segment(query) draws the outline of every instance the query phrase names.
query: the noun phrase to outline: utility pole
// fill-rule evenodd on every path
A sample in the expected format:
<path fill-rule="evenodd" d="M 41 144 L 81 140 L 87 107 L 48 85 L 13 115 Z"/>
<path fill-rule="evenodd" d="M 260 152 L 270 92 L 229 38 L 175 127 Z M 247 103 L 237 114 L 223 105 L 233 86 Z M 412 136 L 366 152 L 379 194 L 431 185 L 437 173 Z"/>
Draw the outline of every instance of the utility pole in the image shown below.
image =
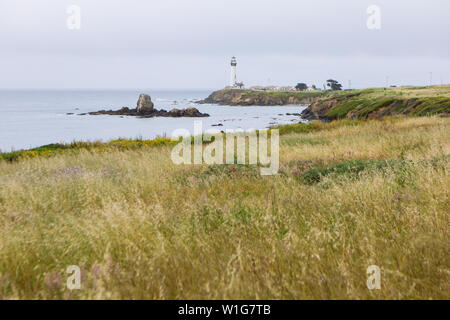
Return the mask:
<path fill-rule="evenodd" d="M 432 86 L 432 74 L 434 73 L 430 72 L 429 71 L 430 77 L 430 86 Z"/>
<path fill-rule="evenodd" d="M 351 80 L 348 80 L 348 89 L 351 90 L 351 84 L 352 84 Z"/>
<path fill-rule="evenodd" d="M 389 76 L 386 76 L 386 89 L 388 87 L 389 83 Z"/>

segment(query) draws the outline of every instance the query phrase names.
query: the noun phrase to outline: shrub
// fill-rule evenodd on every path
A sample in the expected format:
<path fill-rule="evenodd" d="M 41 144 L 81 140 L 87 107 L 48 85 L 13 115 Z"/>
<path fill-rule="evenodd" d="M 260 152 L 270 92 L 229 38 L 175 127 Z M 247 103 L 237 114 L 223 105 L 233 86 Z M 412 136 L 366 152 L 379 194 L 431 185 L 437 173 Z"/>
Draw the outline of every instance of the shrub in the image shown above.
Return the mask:
<path fill-rule="evenodd" d="M 336 178 L 341 176 L 345 176 L 349 178 L 354 179 L 358 177 L 361 172 L 368 170 L 379 170 L 388 167 L 392 167 L 398 163 L 397 161 L 373 160 L 348 160 L 333 164 L 329 167 L 325 167 L 321 165 L 316 166 L 307 170 L 301 175 L 300 179 L 302 183 L 309 185 L 315 184 L 320 182 L 323 177 L 330 176 Z"/>

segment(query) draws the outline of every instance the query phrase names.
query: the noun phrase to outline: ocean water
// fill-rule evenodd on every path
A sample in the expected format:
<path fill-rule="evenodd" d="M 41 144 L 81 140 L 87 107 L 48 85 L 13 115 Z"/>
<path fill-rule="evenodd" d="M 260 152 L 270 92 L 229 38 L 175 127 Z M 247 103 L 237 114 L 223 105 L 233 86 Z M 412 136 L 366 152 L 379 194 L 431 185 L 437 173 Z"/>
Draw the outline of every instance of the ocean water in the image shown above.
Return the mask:
<path fill-rule="evenodd" d="M 133 91 L 129 90 L 93 91 L 31 90 L 0 90 L 0 151 L 5 152 L 22 149 L 27 149 L 51 143 L 81 141 L 107 141 L 119 138 L 139 138 L 150 139 L 159 136 L 165 136 L 170 137 L 174 130 L 183 128 L 193 133 L 194 121 L 202 121 L 203 130 L 214 129 L 220 130 L 231 129 L 263 129 L 275 124 L 284 124 L 298 122 L 302 119 L 297 116 L 289 116 L 285 113 L 299 113 L 307 106 L 278 106 L 274 107 L 262 106 L 243 107 L 210 105 L 199 105 L 194 102 L 209 96 L 210 91 L 157 91 L 147 90 Z M 178 118 L 160 117 L 144 119 L 133 117 L 125 117 L 105 115 L 89 116 L 81 116 L 76 114 L 104 109 L 118 109 L 124 106 L 135 108 L 140 93 L 146 93 L 151 96 L 156 108 L 168 110 L 175 108 L 195 107 L 201 111 L 211 115 L 207 118 Z M 212 126 L 220 123 L 224 126 Z M 75 113 L 75 115 L 67 115 L 67 113 Z"/>

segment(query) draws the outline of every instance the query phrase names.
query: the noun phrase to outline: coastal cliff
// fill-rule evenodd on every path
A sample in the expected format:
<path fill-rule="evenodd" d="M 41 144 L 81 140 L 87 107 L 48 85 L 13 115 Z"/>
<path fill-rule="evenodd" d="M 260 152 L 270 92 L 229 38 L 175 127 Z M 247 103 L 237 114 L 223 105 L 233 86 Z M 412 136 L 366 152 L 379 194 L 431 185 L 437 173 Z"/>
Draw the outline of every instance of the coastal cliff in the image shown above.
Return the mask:
<path fill-rule="evenodd" d="M 316 99 L 322 96 L 321 91 L 307 92 L 273 92 L 249 90 L 227 89 L 215 91 L 205 99 L 197 102 L 200 104 L 214 104 L 236 106 L 270 106 L 293 105 L 308 105 L 316 101 Z"/>
<path fill-rule="evenodd" d="M 384 89 L 371 89 L 330 92 L 325 96 L 319 99 L 313 103 L 301 113 L 302 118 L 308 120 L 319 120 L 328 121 L 345 118 L 353 120 L 360 119 L 380 119 L 386 116 L 402 115 L 411 116 L 425 116 L 438 114 L 444 116 L 450 115 L 450 86 L 436 86 L 432 87 L 404 87 Z"/>
<path fill-rule="evenodd" d="M 329 91 L 273 92 L 263 91 L 228 89 L 216 91 L 198 103 L 203 104 L 214 104 L 234 106 L 271 106 L 294 105 L 309 105 L 301 114 L 302 119 L 329 121 L 340 119 L 380 119 L 386 116 L 402 115 L 409 116 L 422 116 L 433 115 L 450 116 L 450 85 L 442 85 L 444 86 L 412 87 L 372 88 L 359 90 Z"/>

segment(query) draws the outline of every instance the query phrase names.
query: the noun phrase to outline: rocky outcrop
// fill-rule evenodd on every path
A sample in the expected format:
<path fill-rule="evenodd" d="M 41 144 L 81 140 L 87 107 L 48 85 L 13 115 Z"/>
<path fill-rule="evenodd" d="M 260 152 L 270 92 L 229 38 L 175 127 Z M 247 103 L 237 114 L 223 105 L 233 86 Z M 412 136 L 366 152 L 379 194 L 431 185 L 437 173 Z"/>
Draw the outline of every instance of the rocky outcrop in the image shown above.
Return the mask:
<path fill-rule="evenodd" d="M 199 110 L 193 107 L 189 107 L 191 108 L 181 109 L 173 109 L 166 114 L 168 114 L 173 117 L 206 117 L 210 115 L 206 114 L 203 114 L 199 112 Z"/>
<path fill-rule="evenodd" d="M 143 114 L 147 114 L 153 112 L 154 108 L 154 105 L 152 101 L 150 96 L 146 94 L 140 94 L 139 98 L 137 102 L 137 107 L 136 109 L 138 113 Z"/>
<path fill-rule="evenodd" d="M 118 110 L 101 110 L 93 112 L 79 114 L 82 115 L 110 115 L 131 116 L 135 116 L 143 118 L 160 117 L 209 117 L 210 114 L 202 113 L 197 109 L 192 107 L 183 109 L 173 109 L 169 111 L 163 110 L 165 109 L 160 110 L 154 109 L 154 105 L 149 95 L 141 94 L 138 100 L 136 109 L 131 109 L 127 107 L 123 107 Z"/>
<path fill-rule="evenodd" d="M 173 109 L 169 111 L 162 109 L 160 110 L 154 109 L 150 112 L 138 112 L 137 109 L 131 109 L 127 107 L 124 107 L 118 110 L 103 110 L 92 112 L 79 114 L 82 115 L 109 115 L 132 116 L 136 116 L 141 118 L 164 117 L 209 117 L 209 114 L 201 113 L 198 109 L 194 108 L 178 109 Z"/>
<path fill-rule="evenodd" d="M 334 99 L 332 100 L 321 102 L 321 101 L 313 103 L 300 114 L 303 119 L 308 120 L 315 120 L 330 121 L 330 120 L 326 115 L 327 111 L 328 111 L 339 103 Z"/>
<path fill-rule="evenodd" d="M 248 90 L 226 89 L 222 90 L 216 91 L 205 99 L 197 102 L 200 104 L 214 104 L 236 106 L 269 106 L 292 105 L 308 105 L 317 100 L 317 98 L 321 96 L 321 92 L 267 92 Z"/>

